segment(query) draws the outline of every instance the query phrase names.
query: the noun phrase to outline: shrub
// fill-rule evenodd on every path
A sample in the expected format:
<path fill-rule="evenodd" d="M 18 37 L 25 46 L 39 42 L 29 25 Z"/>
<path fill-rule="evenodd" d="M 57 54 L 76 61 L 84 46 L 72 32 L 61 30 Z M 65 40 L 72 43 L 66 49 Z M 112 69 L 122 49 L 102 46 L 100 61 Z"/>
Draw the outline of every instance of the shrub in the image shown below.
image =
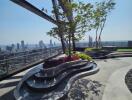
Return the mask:
<path fill-rule="evenodd" d="M 92 59 L 90 56 L 84 53 L 79 52 L 71 51 L 72 54 L 71 57 L 72 58 L 66 57 L 64 59 L 65 62 L 70 61 L 72 61 L 77 60 L 81 58 L 81 59 L 91 61 Z M 65 53 L 68 54 L 68 51 Z"/>
<path fill-rule="evenodd" d="M 85 51 L 92 51 L 94 49 L 92 48 L 86 48 Z"/>
<path fill-rule="evenodd" d="M 93 59 L 91 57 L 83 53 L 76 52 L 78 53 L 75 54 L 81 58 L 81 59 L 91 61 Z"/>
<path fill-rule="evenodd" d="M 100 51 L 102 49 L 100 48 L 87 48 L 86 47 L 85 52 L 96 51 Z"/>
<path fill-rule="evenodd" d="M 81 58 L 77 55 L 73 54 L 73 56 L 72 54 L 70 58 L 69 56 L 63 58 L 64 62 L 72 61 L 77 60 L 79 60 Z"/>

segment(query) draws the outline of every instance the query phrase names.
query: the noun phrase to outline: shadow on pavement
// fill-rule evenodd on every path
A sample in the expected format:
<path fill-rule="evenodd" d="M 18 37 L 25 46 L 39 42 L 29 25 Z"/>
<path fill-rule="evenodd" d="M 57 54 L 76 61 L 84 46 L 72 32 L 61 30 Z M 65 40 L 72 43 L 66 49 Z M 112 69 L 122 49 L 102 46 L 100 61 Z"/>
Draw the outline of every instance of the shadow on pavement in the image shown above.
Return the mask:
<path fill-rule="evenodd" d="M 0 84 L 0 89 L 4 88 L 13 87 L 11 86 L 16 86 L 17 85 L 19 81 L 15 81 L 11 82 L 5 83 Z"/>
<path fill-rule="evenodd" d="M 68 96 L 66 100 L 101 100 L 97 98 L 101 97 L 99 98 L 101 98 L 103 93 L 103 89 L 101 89 L 105 86 L 103 85 L 99 82 L 97 81 L 93 81 L 89 79 L 80 79 L 76 81 L 73 85 L 68 94 Z"/>
<path fill-rule="evenodd" d="M 24 76 L 23 75 L 21 76 L 13 76 L 9 78 L 5 79 L 6 80 L 16 79 L 20 79 Z"/>

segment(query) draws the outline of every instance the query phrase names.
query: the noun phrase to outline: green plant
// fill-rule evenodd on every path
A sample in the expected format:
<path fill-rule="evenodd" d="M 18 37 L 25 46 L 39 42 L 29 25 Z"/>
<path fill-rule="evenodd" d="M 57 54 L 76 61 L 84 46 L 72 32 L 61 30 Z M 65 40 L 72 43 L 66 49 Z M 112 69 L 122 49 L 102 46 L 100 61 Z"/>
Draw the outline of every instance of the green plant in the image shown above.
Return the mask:
<path fill-rule="evenodd" d="M 75 54 L 81 58 L 81 59 L 91 61 L 92 59 L 90 56 L 83 53 L 78 52 Z"/>
<path fill-rule="evenodd" d="M 85 51 L 92 51 L 94 49 L 92 48 L 86 48 Z"/>
<path fill-rule="evenodd" d="M 69 55 L 69 51 L 68 48 L 65 53 L 67 55 Z M 71 51 L 71 55 L 74 54 L 73 50 L 70 50 Z"/>
<path fill-rule="evenodd" d="M 132 49 L 128 48 L 129 49 L 117 49 L 118 52 L 132 52 Z"/>
<path fill-rule="evenodd" d="M 95 51 L 99 51 L 103 49 L 100 48 L 87 48 L 86 47 L 85 52 Z"/>

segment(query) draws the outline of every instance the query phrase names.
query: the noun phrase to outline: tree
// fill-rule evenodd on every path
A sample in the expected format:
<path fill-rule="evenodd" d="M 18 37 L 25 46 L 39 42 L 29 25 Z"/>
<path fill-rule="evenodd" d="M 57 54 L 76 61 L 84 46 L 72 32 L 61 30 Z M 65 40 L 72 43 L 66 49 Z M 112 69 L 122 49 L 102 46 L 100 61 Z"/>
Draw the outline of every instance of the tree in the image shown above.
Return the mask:
<path fill-rule="evenodd" d="M 106 5 L 107 9 L 106 10 L 106 15 L 105 13 L 103 20 L 102 18 L 102 23 L 100 33 L 98 38 L 98 42 L 100 48 L 101 46 L 101 35 L 106 22 L 106 18 L 107 18 L 109 11 L 110 13 L 112 9 L 114 9 L 115 4 L 113 0 L 109 0 L 108 4 L 107 2 Z"/>
<path fill-rule="evenodd" d="M 93 6 L 94 5 L 89 4 L 91 3 L 86 4 L 82 2 L 72 2 L 69 0 L 71 2 L 65 2 L 68 0 L 59 0 L 61 6 L 64 12 L 65 15 L 66 13 L 66 18 L 67 18 L 69 22 L 68 27 L 69 25 L 69 48 L 71 47 L 70 44 L 72 38 L 72 42 L 73 50 L 75 50 L 75 39 L 76 41 L 75 34 L 78 34 L 79 37 L 83 36 L 88 30 L 92 30 L 90 28 L 91 22 L 90 24 L 91 20 L 90 22 L 91 18 L 91 13 Z"/>
<path fill-rule="evenodd" d="M 111 0 L 107 1 L 109 2 L 105 1 L 98 3 L 96 3 L 96 9 L 94 11 L 93 17 L 95 21 L 95 23 L 94 27 L 96 30 L 95 46 L 96 48 L 101 47 L 101 35 L 105 25 L 108 14 L 114 7 L 115 3 L 114 4 L 114 0 Z M 99 37 L 98 35 L 99 33 Z"/>
<path fill-rule="evenodd" d="M 47 35 L 51 36 L 59 40 L 60 42 L 61 38 L 60 35 L 57 33 L 59 32 L 58 27 L 53 27 L 48 33 L 47 31 Z M 60 34 L 64 37 L 63 40 L 65 44 L 65 46 L 68 46 L 69 45 L 68 40 L 69 42 L 69 33 L 68 28 L 64 27 L 66 28 L 62 30 L 65 30 Z M 83 38 L 84 34 L 76 33 L 74 37 L 74 40 L 77 41 L 78 41 Z M 68 48 L 67 47 L 67 49 L 68 49 Z"/>
<path fill-rule="evenodd" d="M 104 27 L 106 21 L 107 13 L 111 11 L 111 9 L 113 9 L 114 4 L 112 0 L 111 0 L 108 2 L 104 1 L 99 3 L 96 3 L 96 5 L 92 5 L 91 3 L 86 3 L 88 4 L 81 2 L 71 2 L 71 0 L 58 0 L 58 6 L 54 1 L 56 0 L 52 0 L 54 8 L 53 13 L 56 16 L 56 20 L 60 23 L 58 23 L 58 27 L 55 27 L 50 30 L 47 34 L 56 38 L 62 41 L 62 42 L 64 46 L 69 45 L 69 54 L 71 54 L 70 50 L 71 50 L 72 46 L 74 51 L 75 49 L 75 41 L 78 40 L 82 39 L 82 38 L 85 34 L 87 32 L 93 29 L 96 29 L 96 47 L 98 47 L 98 44 L 101 39 L 101 34 Z M 99 33 L 99 38 L 98 35 L 98 31 Z"/>
<path fill-rule="evenodd" d="M 58 25 L 58 29 L 54 28 L 55 29 L 57 30 L 54 30 L 56 34 L 57 31 L 58 38 L 59 36 L 61 41 L 63 52 L 64 53 L 65 53 L 65 49 L 66 47 L 64 42 L 63 29 L 62 31 L 63 27 L 63 24 L 65 23 L 60 23 L 61 19 L 60 21 L 60 16 L 58 15 L 60 15 L 59 11 L 59 7 L 57 5 L 57 1 L 56 0 L 52 0 L 53 7 L 53 11 L 52 12 L 55 16 L 57 23 L 58 21 L 57 27 Z M 50 34 L 53 33 L 54 34 L 51 30 L 50 33 Z"/>
<path fill-rule="evenodd" d="M 61 11 L 57 13 L 59 17 L 63 23 L 63 25 L 61 24 L 61 29 L 60 28 L 60 27 L 56 27 L 52 28 L 48 33 L 47 31 L 47 34 L 56 38 L 60 40 L 61 39 L 59 31 L 60 30 L 62 30 L 64 31 L 61 31 L 61 36 L 65 37 L 63 39 L 67 45 L 68 43 L 69 45 L 69 52 L 71 48 L 71 38 L 72 40 L 72 46 L 74 51 L 75 49 L 75 41 L 77 41 L 81 39 L 82 39 L 82 38 L 87 31 L 91 30 L 91 17 L 93 5 L 89 4 L 91 3 L 85 4 L 81 2 L 77 3 L 66 2 L 67 1 L 63 0 L 66 1 L 64 2 L 60 0 L 59 0 L 60 4 L 61 5 L 57 7 L 60 11 L 60 8 L 62 8 Z M 55 13 L 54 11 L 53 13 Z M 65 24 L 66 23 L 68 24 Z"/>

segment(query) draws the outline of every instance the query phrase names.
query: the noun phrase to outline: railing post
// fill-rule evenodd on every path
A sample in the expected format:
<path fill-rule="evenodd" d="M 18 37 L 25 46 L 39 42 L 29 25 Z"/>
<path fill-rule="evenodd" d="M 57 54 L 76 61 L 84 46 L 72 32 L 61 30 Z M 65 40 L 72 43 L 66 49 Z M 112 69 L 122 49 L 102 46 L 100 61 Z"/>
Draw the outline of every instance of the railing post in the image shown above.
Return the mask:
<path fill-rule="evenodd" d="M 6 72 L 8 75 L 9 71 L 9 62 L 7 58 L 5 61 Z"/>
<path fill-rule="evenodd" d="M 49 51 L 50 56 L 48 57 L 51 57 L 51 48 L 50 46 Z"/>
<path fill-rule="evenodd" d="M 24 65 L 26 65 L 26 53 L 25 51 L 24 58 Z"/>

